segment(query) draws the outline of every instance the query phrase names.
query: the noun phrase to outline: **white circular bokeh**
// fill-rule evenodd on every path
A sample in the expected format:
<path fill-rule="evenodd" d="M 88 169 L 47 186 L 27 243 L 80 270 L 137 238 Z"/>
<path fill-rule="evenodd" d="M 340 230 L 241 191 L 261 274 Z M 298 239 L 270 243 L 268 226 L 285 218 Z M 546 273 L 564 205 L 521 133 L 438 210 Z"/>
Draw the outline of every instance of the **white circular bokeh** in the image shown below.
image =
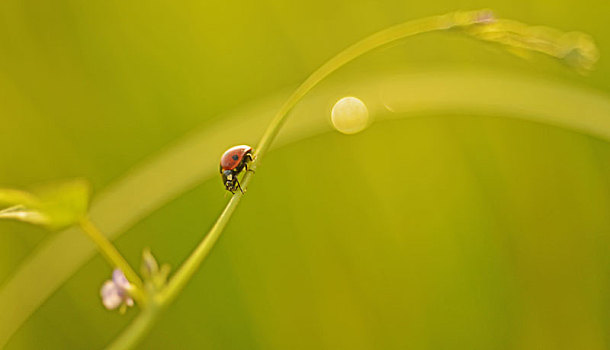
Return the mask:
<path fill-rule="evenodd" d="M 335 103 L 332 109 L 331 116 L 331 120 L 334 127 L 340 132 L 346 134 L 355 134 L 365 129 L 370 123 L 369 113 L 365 104 L 359 99 L 355 97 L 344 97 Z"/>

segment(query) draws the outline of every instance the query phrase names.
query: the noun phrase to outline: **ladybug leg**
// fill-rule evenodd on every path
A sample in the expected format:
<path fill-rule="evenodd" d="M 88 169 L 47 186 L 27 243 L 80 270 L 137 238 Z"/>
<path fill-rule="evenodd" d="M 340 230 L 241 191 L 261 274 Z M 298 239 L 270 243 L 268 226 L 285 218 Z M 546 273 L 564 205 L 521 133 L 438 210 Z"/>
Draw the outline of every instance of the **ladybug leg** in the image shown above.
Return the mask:
<path fill-rule="evenodd" d="M 240 184 L 239 181 L 236 181 L 237 185 L 243 195 L 244 193 L 243 189 L 242 189 Z"/>
<path fill-rule="evenodd" d="M 255 173 L 255 171 L 251 169 L 248 168 L 247 163 L 244 163 L 244 168 L 245 166 L 246 171 L 251 171 L 249 172 Z"/>
<path fill-rule="evenodd" d="M 252 153 L 249 153 L 245 155 L 249 160 L 250 161 L 254 161 L 255 158 Z M 255 173 L 255 171 L 251 169 L 248 169 L 247 162 L 244 162 L 244 164 L 246 171 L 251 171 L 249 172 Z"/>

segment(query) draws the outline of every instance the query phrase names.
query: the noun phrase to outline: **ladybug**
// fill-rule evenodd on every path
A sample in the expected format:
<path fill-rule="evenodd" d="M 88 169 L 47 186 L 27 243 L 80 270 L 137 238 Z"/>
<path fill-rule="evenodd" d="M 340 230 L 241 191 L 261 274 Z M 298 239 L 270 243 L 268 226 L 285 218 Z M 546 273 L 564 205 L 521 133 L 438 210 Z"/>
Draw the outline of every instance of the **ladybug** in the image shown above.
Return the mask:
<path fill-rule="evenodd" d="M 252 147 L 245 145 L 238 145 L 227 150 L 222 156 L 220 162 L 220 171 L 225 188 L 232 193 L 235 193 L 236 189 L 239 189 L 243 193 L 242 189 L 236 176 L 238 176 L 244 168 L 248 171 L 247 162 L 254 160 L 253 151 Z"/>

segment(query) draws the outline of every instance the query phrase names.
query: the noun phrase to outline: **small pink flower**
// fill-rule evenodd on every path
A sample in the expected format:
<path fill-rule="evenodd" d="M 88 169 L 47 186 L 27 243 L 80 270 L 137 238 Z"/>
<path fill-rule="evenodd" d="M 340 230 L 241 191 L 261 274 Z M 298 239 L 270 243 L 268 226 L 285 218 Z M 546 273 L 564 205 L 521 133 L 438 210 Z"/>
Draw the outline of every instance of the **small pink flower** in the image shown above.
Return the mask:
<path fill-rule="evenodd" d="M 103 285 L 100 291 L 103 305 L 108 309 L 112 310 L 124 304 L 130 307 L 134 305 L 134 300 L 130 297 L 129 292 L 132 288 L 130 284 L 123 273 L 120 269 L 115 269 L 112 276 L 112 280 L 107 280 Z"/>

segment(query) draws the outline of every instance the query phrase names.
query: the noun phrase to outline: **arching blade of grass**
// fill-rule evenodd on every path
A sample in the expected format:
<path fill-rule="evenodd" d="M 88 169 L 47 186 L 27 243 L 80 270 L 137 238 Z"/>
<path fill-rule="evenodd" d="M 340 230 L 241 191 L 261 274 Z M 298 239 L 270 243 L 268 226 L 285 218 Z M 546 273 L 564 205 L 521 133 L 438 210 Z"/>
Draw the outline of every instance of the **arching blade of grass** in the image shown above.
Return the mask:
<path fill-rule="evenodd" d="M 507 73 L 456 70 L 420 71 L 414 75 L 387 75 L 364 81 L 343 81 L 367 103 L 371 112 L 382 118 L 386 106 L 398 112 L 407 112 L 411 115 L 430 114 L 455 109 L 469 113 L 502 115 L 551 124 L 596 136 L 610 141 L 610 97 L 595 91 Z M 208 179 L 216 179 L 218 157 L 227 146 L 236 142 L 251 143 L 286 96 L 281 94 L 256 105 L 224 116 L 217 124 L 189 135 L 129 173 L 98 196 L 92 206 L 91 216 L 111 238 L 115 239 L 137 222 L 192 187 Z M 95 247 L 76 229 L 70 229 L 59 233 L 39 247 L 16 271 L 0 290 L 0 346 L 4 345 L 10 337 L 46 299 L 95 254 Z M 331 85 L 317 91 L 294 110 L 292 118 L 279 138 L 275 147 L 330 130 L 328 115 L 331 106 L 327 102 L 336 97 L 337 86 Z M 244 129 L 228 128 L 236 123 L 243 123 Z M 383 90 L 383 101 L 378 100 L 379 88 Z M 384 117 L 405 117 L 401 113 Z M 54 269 L 46 268 L 54 260 Z M 219 196 L 224 193 L 219 182 Z M 35 280 L 37 288 L 29 288 Z M 501 96 L 515 96 L 506 100 Z M 67 244 L 73 248 L 66 250 Z"/>

